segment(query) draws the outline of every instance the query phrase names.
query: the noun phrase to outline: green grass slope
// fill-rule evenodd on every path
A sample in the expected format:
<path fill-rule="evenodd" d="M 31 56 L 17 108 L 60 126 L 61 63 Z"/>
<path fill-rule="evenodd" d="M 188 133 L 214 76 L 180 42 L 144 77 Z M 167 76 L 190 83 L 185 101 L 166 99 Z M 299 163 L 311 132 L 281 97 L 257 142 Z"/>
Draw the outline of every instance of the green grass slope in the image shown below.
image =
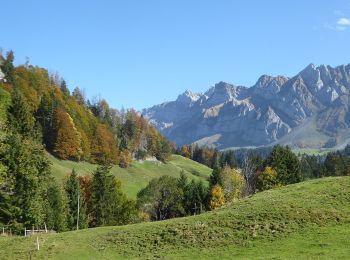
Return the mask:
<path fill-rule="evenodd" d="M 237 202 L 224 208 L 201 215 L 159 222 L 137 224 L 118 227 L 105 227 L 58 234 L 40 235 L 39 239 L 41 247 L 40 251 L 35 250 L 36 237 L 0 238 L 0 259 L 26 259 L 32 254 L 33 259 L 150 259 L 158 258 L 163 259 L 206 259 L 210 258 L 221 259 L 346 259 L 350 257 L 350 177 L 339 177 L 314 180 L 263 192 Z"/>
<path fill-rule="evenodd" d="M 158 162 L 149 161 L 141 162 L 133 162 L 130 167 L 124 169 L 117 166 L 112 167 L 111 173 L 121 180 L 123 191 L 131 198 L 136 198 L 136 194 L 149 183 L 149 181 L 153 178 L 159 177 L 163 175 L 167 175 L 175 177 L 179 177 L 182 170 L 190 179 L 203 180 L 206 184 L 212 170 L 204 165 L 178 155 L 172 155 L 171 160 L 166 164 Z M 61 180 L 74 169 L 80 175 L 89 175 L 96 169 L 96 165 L 85 162 L 77 162 L 60 160 L 50 155 L 50 159 L 52 163 L 52 171 L 56 179 Z"/>

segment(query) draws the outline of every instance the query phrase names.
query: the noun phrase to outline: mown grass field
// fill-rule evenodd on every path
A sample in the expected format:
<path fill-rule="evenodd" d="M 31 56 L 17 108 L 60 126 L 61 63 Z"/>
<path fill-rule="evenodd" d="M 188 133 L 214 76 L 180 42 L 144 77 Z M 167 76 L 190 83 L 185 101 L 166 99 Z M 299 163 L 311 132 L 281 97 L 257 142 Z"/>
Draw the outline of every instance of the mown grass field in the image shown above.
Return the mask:
<path fill-rule="evenodd" d="M 183 259 L 316 259 L 350 259 L 350 177 L 334 177 L 309 181 L 263 192 L 237 202 L 220 209 L 197 216 L 169 220 L 160 222 L 146 223 L 116 227 L 105 227 L 58 234 L 39 235 L 41 248 L 38 252 L 35 245 L 36 237 L 0 238 L 0 259 L 28 259 L 31 253 L 33 259 Z"/>
<path fill-rule="evenodd" d="M 201 180 L 206 184 L 212 170 L 204 165 L 178 155 L 172 155 L 171 160 L 166 164 L 158 162 L 148 161 L 142 162 L 132 162 L 131 166 L 125 169 L 116 166 L 112 167 L 111 172 L 113 174 L 122 181 L 122 190 L 131 198 L 136 198 L 136 194 L 149 183 L 149 181 L 153 178 L 159 177 L 163 175 L 167 175 L 175 177 L 179 177 L 182 170 L 191 179 Z M 60 160 L 50 155 L 49 156 L 50 160 L 52 163 L 52 172 L 56 179 L 62 180 L 74 169 L 80 175 L 91 175 L 97 166 L 86 162 L 77 162 Z"/>

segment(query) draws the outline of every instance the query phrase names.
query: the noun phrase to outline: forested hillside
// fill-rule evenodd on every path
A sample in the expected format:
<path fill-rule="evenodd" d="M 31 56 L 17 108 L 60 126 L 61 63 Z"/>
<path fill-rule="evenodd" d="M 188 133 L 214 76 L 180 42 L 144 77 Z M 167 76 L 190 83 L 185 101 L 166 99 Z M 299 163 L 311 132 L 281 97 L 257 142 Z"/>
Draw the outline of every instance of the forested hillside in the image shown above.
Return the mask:
<path fill-rule="evenodd" d="M 2 112 L 10 106 L 9 130 L 16 131 L 27 137 L 31 136 L 42 141 L 46 149 L 60 159 L 81 160 L 97 163 L 107 163 L 118 164 L 122 167 L 127 167 L 133 158 L 143 158 L 147 156 L 154 156 L 161 161 L 165 161 L 170 157 L 171 147 L 167 140 L 133 110 L 121 111 L 111 108 L 104 99 L 87 100 L 83 91 L 77 87 L 70 93 L 65 80 L 56 74 L 51 76 L 46 69 L 26 64 L 15 67 L 13 63 L 14 55 L 10 50 L 5 57 L 1 57 L 1 69 L 5 76 L 0 85 L 1 90 L 8 98 L 2 97 Z M 6 102 L 11 98 L 12 102 Z"/>
<path fill-rule="evenodd" d="M 13 233 L 22 234 L 25 227 L 44 227 L 60 231 L 91 226 L 116 225 L 140 221 L 135 201 L 130 199 L 123 193 L 120 182 L 110 172 L 112 164 L 127 168 L 134 158 L 141 159 L 153 157 L 165 163 L 170 157 L 172 148 L 169 142 L 133 110 L 121 112 L 111 108 L 105 100 L 99 99 L 92 101 L 86 99 L 83 91 L 76 87 L 71 94 L 63 78 L 56 75 L 52 75 L 45 69 L 29 64 L 14 66 L 14 53 L 10 50 L 4 57 L 0 54 L 0 224 Z M 66 173 L 63 183 L 56 182 L 52 173 L 51 163 L 46 151 L 61 159 L 90 162 L 103 165 L 94 169 L 91 178 L 79 178 L 73 168 Z M 80 211 L 77 216 L 77 205 Z"/>

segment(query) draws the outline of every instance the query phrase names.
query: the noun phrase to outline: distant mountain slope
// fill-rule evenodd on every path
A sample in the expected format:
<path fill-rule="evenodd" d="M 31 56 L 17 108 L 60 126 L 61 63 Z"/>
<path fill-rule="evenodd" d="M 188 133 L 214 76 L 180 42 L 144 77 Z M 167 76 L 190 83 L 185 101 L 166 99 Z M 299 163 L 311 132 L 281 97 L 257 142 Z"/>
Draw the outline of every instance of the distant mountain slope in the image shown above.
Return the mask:
<path fill-rule="evenodd" d="M 142 110 L 142 114 L 152 122 L 165 136 L 179 145 L 197 142 L 198 144 L 218 147 L 220 149 L 231 147 L 262 146 L 278 143 L 285 143 L 297 147 L 310 147 L 314 148 L 327 147 L 333 147 L 347 142 L 350 137 L 350 117 L 349 108 L 350 86 L 350 64 L 334 67 L 322 65 L 317 67 L 312 63 L 294 77 L 274 76 L 263 75 L 259 78 L 255 85 L 249 88 L 241 86 L 237 86 L 222 82 L 218 83 L 203 94 L 187 91 L 182 94 L 174 101 L 161 104 Z"/>
<path fill-rule="evenodd" d="M 36 236 L 28 237 L 0 237 L 0 247 L 7 250 L 0 250 L 0 259 L 24 259 L 31 256 L 35 259 L 174 259 L 309 259 L 348 259 L 350 251 L 349 233 L 350 229 L 350 202 L 348 194 L 350 187 L 350 177 L 339 177 L 318 179 L 262 192 L 236 202 L 221 209 L 195 216 L 150 223 L 144 223 L 115 227 L 104 227 L 57 234 L 39 235 L 40 251 L 36 250 Z"/>

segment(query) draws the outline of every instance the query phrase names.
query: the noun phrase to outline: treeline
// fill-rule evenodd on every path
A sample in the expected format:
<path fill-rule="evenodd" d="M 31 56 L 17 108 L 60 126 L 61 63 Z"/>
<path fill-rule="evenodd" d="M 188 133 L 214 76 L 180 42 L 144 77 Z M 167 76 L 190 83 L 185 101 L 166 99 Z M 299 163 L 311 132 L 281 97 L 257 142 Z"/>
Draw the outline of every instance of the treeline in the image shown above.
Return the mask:
<path fill-rule="evenodd" d="M 213 148 L 203 147 L 196 145 L 183 145 L 175 150 L 175 153 L 205 165 L 213 169 L 218 163 L 222 167 L 226 165 L 230 166 L 232 168 L 237 168 L 238 164 L 236 157 L 235 151 L 231 150 L 225 151 L 223 152 Z"/>
<path fill-rule="evenodd" d="M 183 145 L 175 150 L 176 153 L 193 160 L 206 165 L 211 168 L 215 168 L 215 163 L 221 167 L 228 166 L 232 168 L 242 168 L 246 167 L 247 157 L 253 164 L 260 165 L 259 171 L 264 171 L 261 167 L 263 161 L 267 159 L 271 154 L 275 147 L 265 147 L 253 149 L 244 148 L 235 150 L 219 151 L 213 148 L 204 147 L 200 147 L 196 145 Z M 328 176 L 338 176 L 347 175 L 350 170 L 350 145 L 348 145 L 342 150 L 335 151 L 322 155 L 311 155 L 303 153 L 297 154 L 302 169 L 302 179 L 307 179 L 318 178 Z"/>
<path fill-rule="evenodd" d="M 137 114 L 134 110 L 120 111 L 109 107 L 108 103 L 103 99 L 87 100 L 83 91 L 77 87 L 70 93 L 65 80 L 57 75 L 50 75 L 47 70 L 27 64 L 15 67 L 13 64 L 14 56 L 10 50 L 5 57 L 0 55 L 0 69 L 6 76 L 0 84 L 0 88 L 10 94 L 12 100 L 11 109 L 14 116 L 12 121 L 11 117 L 9 121 L 10 128 L 16 128 L 19 120 L 27 120 L 25 127 L 21 132 L 36 132 L 36 137 L 42 141 L 48 151 L 60 159 L 81 160 L 103 164 L 107 163 L 118 164 L 122 167 L 127 167 L 134 158 L 141 159 L 147 156 L 153 156 L 164 162 L 168 160 L 172 150 L 170 143 L 161 135 L 143 118 Z"/>
<path fill-rule="evenodd" d="M 301 155 L 296 155 L 290 148 L 277 145 L 273 147 L 257 151 L 253 150 L 241 150 L 237 161 L 233 151 L 220 152 L 209 148 L 201 148 L 194 146 L 184 146 L 176 151 L 187 157 L 207 164 L 213 168 L 209 181 L 209 186 L 193 182 L 189 183 L 183 175 L 178 180 L 170 177 L 164 177 L 151 181 L 149 185 L 139 193 L 137 203 L 141 212 L 147 213 L 151 220 L 155 220 L 197 214 L 220 207 L 228 203 L 232 203 L 243 197 L 248 196 L 257 192 L 279 187 L 286 185 L 300 182 L 304 180 L 329 176 L 339 176 L 350 175 L 350 145 L 342 151 L 332 152 L 325 156 Z"/>
<path fill-rule="evenodd" d="M 143 219 L 160 220 L 177 217 L 197 214 L 218 208 L 227 203 L 232 203 L 243 197 L 254 193 L 260 191 L 293 183 L 300 182 L 303 178 L 301 172 L 301 165 L 297 156 L 287 147 L 275 146 L 269 156 L 264 160 L 260 157 L 252 154 L 246 157 L 243 163 L 243 168 L 237 169 L 236 161 L 234 159 L 234 154 L 230 151 L 222 153 L 206 148 L 196 148 L 193 153 L 208 155 L 210 150 L 210 165 L 214 167 L 207 186 L 203 182 L 189 181 L 183 173 L 178 179 L 173 177 L 165 176 L 152 180 L 147 187 L 139 192 L 137 196 L 137 204 Z"/>
<path fill-rule="evenodd" d="M 325 155 L 299 155 L 304 175 L 306 179 L 318 178 L 330 176 L 341 176 L 350 175 L 350 145 L 347 145 L 344 150 L 335 151 L 328 153 Z"/>

